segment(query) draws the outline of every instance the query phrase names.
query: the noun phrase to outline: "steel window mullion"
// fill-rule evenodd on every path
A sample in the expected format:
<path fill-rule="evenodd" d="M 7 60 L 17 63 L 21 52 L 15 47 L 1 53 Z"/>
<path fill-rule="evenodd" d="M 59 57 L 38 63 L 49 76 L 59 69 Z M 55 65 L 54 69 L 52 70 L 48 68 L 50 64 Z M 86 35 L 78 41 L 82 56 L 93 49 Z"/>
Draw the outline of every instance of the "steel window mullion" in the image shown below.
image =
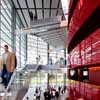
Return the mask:
<path fill-rule="evenodd" d="M 57 8 L 56 17 L 58 14 L 58 9 L 60 4 L 60 0 L 58 2 Z"/>
<path fill-rule="evenodd" d="M 11 41 L 12 40 L 7 37 L 0 37 L 6 41 L 7 40 L 11 42 Z"/>
<path fill-rule="evenodd" d="M 12 8 L 13 5 L 11 1 L 13 0 L 8 0 L 9 3 Z"/>
<path fill-rule="evenodd" d="M 42 0 L 42 14 L 44 20 L 44 0 Z"/>
<path fill-rule="evenodd" d="M 29 9 L 27 0 L 25 0 L 25 1 L 28 11 L 30 17 L 30 10 Z"/>
<path fill-rule="evenodd" d="M 1 0 L 0 2 L 0 39 L 1 37 Z M 1 55 L 1 47 L 0 49 L 0 57 Z M 1 39 L 0 41 L 0 46 L 1 44 Z"/>
<path fill-rule="evenodd" d="M 52 0 L 50 0 L 50 8 L 49 17 L 51 17 L 51 12 L 52 4 Z"/>
<path fill-rule="evenodd" d="M 9 26 L 11 26 L 7 19 L 4 15 L 5 14 L 1 13 L 2 16 Z M 10 19 L 9 18 L 9 20 L 10 20 Z"/>
<path fill-rule="evenodd" d="M 11 33 L 9 29 L 5 26 L 3 22 L 1 21 L 2 24 L 0 25 L 3 25 L 4 28 L 10 33 Z M 1 26 L 1 27 L 2 27 L 3 26 Z"/>
<path fill-rule="evenodd" d="M 19 19 L 20 20 L 23 27 L 25 27 L 17 11 L 17 10 L 16 11 L 17 15 Z M 13 1 L 14 0 L 11 0 L 11 2 L 15 9 L 16 9 L 15 7 L 15 5 Z M 16 18 L 17 18 L 17 17 L 16 16 Z"/>
<path fill-rule="evenodd" d="M 3 25 L 3 27 L 5 30 L 9 30 L 10 27 L 9 26 L 6 22 L 7 21 L 3 22 L 5 21 L 1 21 L 2 24 L 0 25 L 2 25 L 1 27 L 1 29 Z M 7 25 L 7 26 L 6 27 L 6 25 Z"/>
<path fill-rule="evenodd" d="M 19 15 L 17 11 L 17 14 L 19 18 L 19 20 L 20 20 L 23 27 L 25 27 L 22 21 L 20 16 Z"/>
<path fill-rule="evenodd" d="M 10 39 L 12 40 L 11 37 L 8 36 L 6 32 L 4 32 L 1 28 L 1 30 L 3 33 L 4 34 Z"/>
<path fill-rule="evenodd" d="M 16 8 L 16 10 L 27 10 L 27 8 Z M 59 9 L 62 10 L 62 8 L 51 8 L 51 10 L 55 10 Z M 50 10 L 50 8 L 44 8 L 44 10 Z M 31 10 L 35 10 L 35 8 L 30 8 L 28 9 Z M 42 8 L 36 8 L 38 10 L 42 10 Z"/>
<path fill-rule="evenodd" d="M 16 10 L 17 14 L 16 19 L 16 24 L 19 28 L 20 26 L 19 20 L 24 28 L 24 25 L 17 11 Z"/>
<path fill-rule="evenodd" d="M 5 4 L 9 11 L 10 13 L 11 11 L 11 10 L 7 5 L 7 3 L 3 0 L 2 0 L 4 4 Z"/>
<path fill-rule="evenodd" d="M 1 22 L 6 29 L 11 33 L 10 31 L 5 24 L 1 21 Z"/>
<path fill-rule="evenodd" d="M 33 0 L 35 11 L 35 16 L 37 16 L 37 11 L 36 2 L 37 1 Z"/>
<path fill-rule="evenodd" d="M 11 25 L 10 24 L 4 15 L 1 13 L 2 17 L 6 20 L 4 21 L 7 21 L 7 23 L 10 27 Z"/>
<path fill-rule="evenodd" d="M 2 38 L 0 38 L 0 39 L 6 43 L 11 47 L 11 45 L 6 41 Z"/>
<path fill-rule="evenodd" d="M 2 40 L 11 46 L 6 40 L 1 37 L 1 41 Z M 9 40 L 11 41 L 10 38 Z"/>
<path fill-rule="evenodd" d="M 21 10 L 22 15 L 26 24 L 27 27 L 28 25 L 28 24 L 24 15 L 23 11 Z M 18 3 L 19 8 L 21 8 L 21 6 L 19 2 L 19 0 L 17 0 L 17 5 Z"/>
<path fill-rule="evenodd" d="M 3 27 L 5 30 L 3 30 L 1 28 L 2 32 L 4 32 L 5 33 L 8 34 L 9 32 L 8 30 L 6 30 L 6 28 L 4 27 L 4 24 Z M 5 31 L 6 30 L 6 31 Z M 6 31 L 7 31 L 7 32 Z"/>
<path fill-rule="evenodd" d="M 10 20 L 11 18 L 6 10 L 3 6 L 2 4 L 2 7 L 5 12 L 9 18 Z"/>

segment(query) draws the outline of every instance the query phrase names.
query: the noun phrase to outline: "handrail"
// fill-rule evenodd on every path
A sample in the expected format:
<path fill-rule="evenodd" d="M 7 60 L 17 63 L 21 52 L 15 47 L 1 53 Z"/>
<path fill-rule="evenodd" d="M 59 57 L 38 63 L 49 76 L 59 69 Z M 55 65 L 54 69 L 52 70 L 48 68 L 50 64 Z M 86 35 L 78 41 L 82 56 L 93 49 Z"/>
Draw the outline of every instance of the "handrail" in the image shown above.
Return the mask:
<path fill-rule="evenodd" d="M 5 100 L 6 95 L 8 90 L 11 85 L 11 83 L 12 83 L 14 78 L 16 74 L 16 69 L 15 69 L 12 76 L 8 85 L 5 91 L 4 96 L 2 96 L 2 100 Z"/>
<path fill-rule="evenodd" d="M 19 70 L 16 68 L 13 73 L 13 75 L 12 75 L 9 83 L 5 91 L 3 97 L 2 95 L 2 100 L 5 100 L 7 93 L 7 92 L 13 81 L 17 71 Z M 38 64 L 37 66 L 35 71 L 37 71 L 38 67 Z"/>
<path fill-rule="evenodd" d="M 26 100 L 26 97 L 29 97 L 30 92 L 28 88 L 28 90 L 27 93 L 24 95 L 23 100 Z M 37 64 L 36 67 L 35 71 L 37 71 L 39 66 L 39 64 Z"/>
<path fill-rule="evenodd" d="M 17 72 L 21 71 L 17 69 L 19 68 L 16 68 L 13 73 L 10 80 L 8 85 L 4 92 L 4 95 L 3 95 L 1 100 L 5 100 L 7 96 L 7 92 L 11 85 L 12 85 L 12 81 L 13 82 Z M 38 70 L 39 64 L 37 64 L 36 67 L 35 72 L 39 71 Z M 23 98 L 23 100 L 26 96 L 27 94 L 28 96 L 27 92 Z"/>

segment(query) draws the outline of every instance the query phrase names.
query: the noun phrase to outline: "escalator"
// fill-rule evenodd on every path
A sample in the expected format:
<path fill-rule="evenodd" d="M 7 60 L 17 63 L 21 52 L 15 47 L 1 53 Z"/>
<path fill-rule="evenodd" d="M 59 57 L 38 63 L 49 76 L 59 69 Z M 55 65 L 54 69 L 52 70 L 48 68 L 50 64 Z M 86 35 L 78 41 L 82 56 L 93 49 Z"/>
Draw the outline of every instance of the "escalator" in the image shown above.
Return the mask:
<path fill-rule="evenodd" d="M 0 86 L 0 100 L 15 100 L 19 90 L 22 88 L 27 85 L 28 87 L 29 83 L 28 81 L 27 83 L 28 78 L 29 77 L 25 75 L 27 74 L 26 72 L 28 67 L 28 71 L 30 71 L 28 73 L 32 72 L 30 73 L 34 73 L 38 71 L 37 70 L 39 66 L 34 64 L 35 65 L 27 65 L 21 70 L 20 71 L 18 66 L 17 69 L 14 71 L 9 83 L 7 88 L 5 89 L 3 85 L 1 83 Z M 32 66 L 32 70 L 31 68 Z"/>
<path fill-rule="evenodd" d="M 18 70 L 19 68 L 15 70 L 12 76 L 7 88 L 6 89 L 5 91 L 5 87 L 4 89 L 1 83 L 0 87 L 1 85 L 0 90 L 0 100 L 17 100 L 15 99 L 18 94 L 19 94 L 19 90 L 23 89 L 23 86 L 25 89 L 27 85 L 28 86 L 27 90 L 28 92 L 29 88 L 33 88 L 30 86 L 30 81 L 31 77 L 33 80 L 36 76 L 36 73 L 37 75 L 40 71 L 42 74 L 40 75 L 43 75 L 43 73 L 50 73 L 54 71 L 54 74 L 57 70 L 57 72 L 61 71 L 61 68 L 63 71 L 63 68 L 58 67 L 60 66 L 57 67 L 57 65 L 40 65 L 28 64 L 30 65 L 26 65 L 22 70 Z M 23 93 L 21 91 L 20 93 L 21 97 Z M 25 96 L 27 92 L 24 94 L 23 99 L 24 97 Z M 35 88 L 34 86 L 33 91 Z M 45 78 L 44 76 L 43 78 Z"/>
<path fill-rule="evenodd" d="M 2 90 L 0 90 L 1 91 L 0 96 L 0 100 L 15 100 L 16 95 L 19 89 L 21 88 L 22 84 L 19 85 L 18 81 L 17 83 L 18 78 L 17 78 L 19 73 L 21 73 L 17 71 L 17 70 L 15 71 L 14 72 L 9 83 L 7 88 L 5 89 L 6 88 L 2 88 Z M 3 87 L 2 85 L 1 87 Z"/>

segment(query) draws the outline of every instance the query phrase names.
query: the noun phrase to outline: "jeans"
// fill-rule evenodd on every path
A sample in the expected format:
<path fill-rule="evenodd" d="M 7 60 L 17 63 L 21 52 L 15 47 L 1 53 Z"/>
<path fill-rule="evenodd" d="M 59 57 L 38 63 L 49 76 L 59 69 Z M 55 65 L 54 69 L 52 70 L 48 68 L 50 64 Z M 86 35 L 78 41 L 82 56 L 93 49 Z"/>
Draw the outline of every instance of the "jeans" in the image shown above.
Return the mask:
<path fill-rule="evenodd" d="M 8 72 L 6 68 L 6 65 L 3 65 L 3 69 L 0 73 L 0 77 L 2 78 L 2 82 L 6 88 L 8 85 L 10 80 L 13 73 L 14 72 Z"/>

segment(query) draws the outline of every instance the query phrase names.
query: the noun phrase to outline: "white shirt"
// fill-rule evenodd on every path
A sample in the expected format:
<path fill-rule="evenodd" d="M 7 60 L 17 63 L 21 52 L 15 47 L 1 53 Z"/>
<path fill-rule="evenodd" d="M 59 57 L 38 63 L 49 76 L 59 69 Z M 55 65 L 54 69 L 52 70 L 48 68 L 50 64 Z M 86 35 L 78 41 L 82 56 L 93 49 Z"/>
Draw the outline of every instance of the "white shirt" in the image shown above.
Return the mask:
<path fill-rule="evenodd" d="M 6 64 L 7 59 L 8 55 L 8 52 L 6 52 L 3 54 L 3 58 L 4 62 L 2 63 Z"/>

